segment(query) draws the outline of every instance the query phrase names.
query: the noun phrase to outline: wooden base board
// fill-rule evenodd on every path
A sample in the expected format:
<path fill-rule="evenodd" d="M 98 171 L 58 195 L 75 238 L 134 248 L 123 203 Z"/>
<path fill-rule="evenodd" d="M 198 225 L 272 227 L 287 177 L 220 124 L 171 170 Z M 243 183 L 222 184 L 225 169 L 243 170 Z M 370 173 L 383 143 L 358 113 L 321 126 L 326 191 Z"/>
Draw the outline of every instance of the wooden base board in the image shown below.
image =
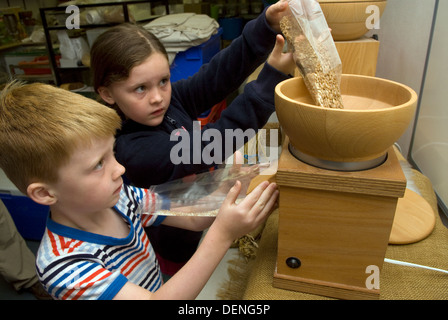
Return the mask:
<path fill-rule="evenodd" d="M 280 274 L 278 274 L 276 269 L 274 274 L 273 283 L 273 287 L 289 290 L 319 295 L 327 297 L 349 300 L 379 300 L 380 291 L 375 289 L 369 289 L 322 281 L 312 280 Z"/>
<path fill-rule="evenodd" d="M 397 208 L 395 214 L 391 234 L 389 240 L 389 244 L 408 244 L 417 242 L 424 239 L 431 234 L 435 226 L 436 218 L 434 211 L 427 201 L 421 196 L 415 192 L 407 188 L 404 197 L 398 200 Z"/>

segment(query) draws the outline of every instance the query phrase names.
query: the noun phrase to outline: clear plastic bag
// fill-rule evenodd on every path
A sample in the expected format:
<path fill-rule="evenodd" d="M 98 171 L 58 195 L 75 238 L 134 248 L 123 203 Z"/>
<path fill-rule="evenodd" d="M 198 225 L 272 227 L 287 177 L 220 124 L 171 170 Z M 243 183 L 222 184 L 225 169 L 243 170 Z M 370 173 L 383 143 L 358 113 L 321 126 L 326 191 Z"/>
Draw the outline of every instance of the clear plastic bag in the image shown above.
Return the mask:
<path fill-rule="evenodd" d="M 340 81 L 342 70 L 342 64 L 324 15 L 318 2 L 314 0 L 288 0 L 289 11 L 281 21 L 280 24 L 282 31 L 290 47 L 292 47 L 294 60 L 316 105 L 332 108 L 343 108 L 342 99 L 340 92 Z"/>
<path fill-rule="evenodd" d="M 215 216 L 220 208 L 230 189 L 238 180 L 243 185 L 237 201 L 245 197 L 249 186 L 252 179 L 259 174 L 260 165 L 253 165 L 251 166 L 229 166 L 220 168 L 207 172 L 172 181 L 159 185 L 151 186 L 148 191 L 143 200 L 141 208 L 144 212 L 154 212 L 159 215 L 192 216 Z M 164 203 L 169 199 L 169 209 L 164 209 Z"/>

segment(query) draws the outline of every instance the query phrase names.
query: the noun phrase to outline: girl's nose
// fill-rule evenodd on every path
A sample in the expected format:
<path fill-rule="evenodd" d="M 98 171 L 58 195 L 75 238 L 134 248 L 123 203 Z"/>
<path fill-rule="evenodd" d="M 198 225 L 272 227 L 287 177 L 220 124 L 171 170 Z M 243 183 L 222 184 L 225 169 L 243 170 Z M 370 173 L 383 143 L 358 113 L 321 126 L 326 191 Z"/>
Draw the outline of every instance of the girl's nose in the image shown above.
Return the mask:
<path fill-rule="evenodd" d="M 162 102 L 163 101 L 163 97 L 159 88 L 155 88 L 151 91 L 150 98 L 150 103 L 153 104 L 158 104 Z"/>

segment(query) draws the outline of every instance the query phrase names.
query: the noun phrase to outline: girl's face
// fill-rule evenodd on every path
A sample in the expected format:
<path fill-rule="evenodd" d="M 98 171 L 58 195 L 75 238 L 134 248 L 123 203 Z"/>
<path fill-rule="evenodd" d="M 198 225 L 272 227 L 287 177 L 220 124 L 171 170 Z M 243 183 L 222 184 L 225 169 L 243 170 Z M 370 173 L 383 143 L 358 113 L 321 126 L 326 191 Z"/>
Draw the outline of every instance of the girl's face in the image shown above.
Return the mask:
<path fill-rule="evenodd" d="M 108 87 L 100 87 L 99 92 L 101 96 L 107 103 L 112 104 L 116 103 L 125 116 L 141 124 L 151 126 L 158 126 L 162 121 L 170 103 L 171 95 L 170 70 L 168 61 L 164 55 L 160 53 L 153 53 L 142 63 L 134 67 L 131 71 L 128 79 L 113 83 Z"/>

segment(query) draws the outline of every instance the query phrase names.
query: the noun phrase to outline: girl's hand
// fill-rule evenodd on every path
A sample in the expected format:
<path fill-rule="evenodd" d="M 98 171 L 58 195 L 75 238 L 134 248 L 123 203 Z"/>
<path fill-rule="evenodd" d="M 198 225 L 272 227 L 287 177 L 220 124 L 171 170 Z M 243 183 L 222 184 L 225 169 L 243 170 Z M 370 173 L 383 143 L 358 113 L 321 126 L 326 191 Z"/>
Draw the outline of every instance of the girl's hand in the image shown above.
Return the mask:
<path fill-rule="evenodd" d="M 294 61 L 292 52 L 283 53 L 283 49 L 285 44 L 285 38 L 281 35 L 276 35 L 276 41 L 275 46 L 272 52 L 267 61 L 271 66 L 287 75 L 290 74 L 294 74 L 294 70 L 296 67 L 295 61 Z"/>
<path fill-rule="evenodd" d="M 276 31 L 280 33 L 281 32 L 280 25 L 280 21 L 285 14 L 287 10 L 288 6 L 288 1 L 286 0 L 281 0 L 276 3 L 268 7 L 266 11 L 266 19 L 270 26 Z"/>

